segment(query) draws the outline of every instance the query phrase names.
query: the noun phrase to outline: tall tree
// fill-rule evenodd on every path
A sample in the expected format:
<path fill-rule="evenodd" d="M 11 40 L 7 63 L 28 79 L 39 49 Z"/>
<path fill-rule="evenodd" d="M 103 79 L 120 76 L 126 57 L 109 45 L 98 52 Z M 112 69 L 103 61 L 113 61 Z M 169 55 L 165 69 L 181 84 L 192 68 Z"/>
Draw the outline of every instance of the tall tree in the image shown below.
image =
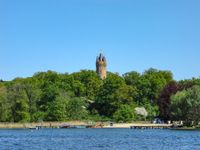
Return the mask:
<path fill-rule="evenodd" d="M 84 96 L 91 100 L 94 100 L 94 98 L 100 87 L 102 83 L 102 81 L 99 77 L 96 72 L 89 70 L 82 70 L 79 72 L 75 73 L 71 74 L 71 75 L 75 81 L 73 82 L 72 87 L 76 86 L 75 90 L 81 91 L 78 93 L 83 93 L 78 95 Z M 77 93 L 76 91 L 75 93 Z M 79 89 L 81 90 L 78 90 Z"/>
<path fill-rule="evenodd" d="M 41 97 L 41 93 L 42 93 L 39 87 L 39 81 L 34 78 L 28 78 L 23 81 L 23 88 L 25 93 L 28 100 L 29 109 L 29 113 L 31 118 L 31 121 L 37 121 L 38 119 L 35 114 L 39 111 L 38 110 L 37 103 L 40 101 Z"/>
<path fill-rule="evenodd" d="M 67 116 L 70 120 L 80 120 L 87 119 L 88 116 L 87 105 L 86 99 L 82 98 L 73 98 L 69 99 L 69 100 L 67 104 L 66 110 Z"/>
<path fill-rule="evenodd" d="M 116 120 L 114 121 L 121 122 L 130 122 L 134 120 L 135 115 L 134 110 L 131 106 L 127 105 L 121 105 L 119 109 L 114 113 L 113 118 Z"/>
<path fill-rule="evenodd" d="M 11 104 L 11 108 L 13 120 L 11 121 L 18 122 L 29 122 L 30 120 L 29 108 L 28 99 L 26 94 L 24 90 L 23 81 L 23 79 L 15 79 L 13 82 L 8 85 L 8 95 L 9 103 Z"/>
<path fill-rule="evenodd" d="M 10 109 L 11 111 L 9 100 L 8 102 L 7 91 L 6 86 L 2 83 L 0 83 L 0 122 L 12 121 L 10 120 L 11 118 L 11 113 Z"/>
<path fill-rule="evenodd" d="M 121 87 L 125 86 L 125 82 L 122 77 L 119 76 L 115 74 L 111 74 L 111 72 L 103 82 L 103 84 L 100 88 L 94 104 L 94 106 L 98 111 L 100 115 L 106 116 L 110 117 L 116 111 L 117 107 L 115 104 L 114 105 L 116 99 L 115 98 L 116 93 L 119 89 Z"/>
<path fill-rule="evenodd" d="M 52 103 L 49 103 L 48 112 L 47 120 L 54 121 L 64 121 L 68 119 L 67 116 L 67 106 L 69 102 L 69 98 L 70 99 L 68 95 L 66 94 L 68 93 L 60 93 Z"/>
<path fill-rule="evenodd" d="M 166 121 L 170 119 L 170 111 L 171 101 L 170 97 L 175 94 L 176 94 L 179 89 L 179 86 L 177 82 L 175 81 L 171 81 L 171 82 L 167 84 L 161 92 L 160 98 L 159 98 L 157 103 L 159 107 L 160 115 L 159 113 L 160 118 L 161 118 Z"/>
<path fill-rule="evenodd" d="M 181 120 L 186 122 L 190 122 L 190 124 L 193 120 L 195 125 L 196 124 L 197 125 L 200 121 L 200 86 L 193 86 L 193 87 L 186 90 L 181 91 L 176 93 L 176 94 L 171 97 L 172 102 L 171 109 L 171 115 L 174 120 Z"/>
<path fill-rule="evenodd" d="M 156 103 L 156 102 L 160 95 L 160 93 L 162 90 L 167 84 L 168 83 L 173 80 L 172 73 L 168 71 L 161 71 L 154 69 L 150 68 L 149 70 L 145 71 L 143 75 L 144 81 L 146 80 L 148 81 L 144 83 L 146 84 L 141 85 L 143 86 L 144 95 L 146 95 L 148 99 L 152 102 Z"/>

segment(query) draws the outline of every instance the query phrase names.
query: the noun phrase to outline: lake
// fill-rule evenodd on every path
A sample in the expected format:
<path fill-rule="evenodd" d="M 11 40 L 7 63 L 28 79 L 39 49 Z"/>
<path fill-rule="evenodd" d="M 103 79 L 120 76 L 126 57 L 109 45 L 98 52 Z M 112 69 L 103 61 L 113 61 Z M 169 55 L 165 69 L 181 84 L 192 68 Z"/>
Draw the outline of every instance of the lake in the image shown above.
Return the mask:
<path fill-rule="evenodd" d="M 39 130 L 21 129 L 16 130 L 12 129 L 0 129 L 0 150 L 4 150 L 12 149 L 21 150 L 25 149 L 36 150 L 69 150 L 92 150 L 90 149 L 99 150 L 135 150 L 143 149 L 162 150 L 200 150 L 200 131 L 183 131 L 155 129 L 140 130 L 132 129 L 43 129 Z"/>

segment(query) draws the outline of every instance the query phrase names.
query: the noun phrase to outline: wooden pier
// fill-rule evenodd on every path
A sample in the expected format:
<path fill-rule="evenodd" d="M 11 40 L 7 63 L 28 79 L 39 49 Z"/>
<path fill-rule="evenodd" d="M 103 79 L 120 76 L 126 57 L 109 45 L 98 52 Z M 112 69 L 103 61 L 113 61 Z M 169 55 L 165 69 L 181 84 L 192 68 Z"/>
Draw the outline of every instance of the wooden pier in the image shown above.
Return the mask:
<path fill-rule="evenodd" d="M 167 125 L 163 124 L 161 125 L 157 125 L 151 124 L 153 125 L 138 125 L 130 126 L 131 129 L 168 129 L 172 127 L 171 125 Z"/>
<path fill-rule="evenodd" d="M 172 127 L 172 124 L 156 124 L 146 123 L 148 124 L 141 123 L 137 124 L 131 123 L 114 123 L 111 125 L 106 125 L 102 128 L 122 128 L 137 129 L 168 129 Z"/>

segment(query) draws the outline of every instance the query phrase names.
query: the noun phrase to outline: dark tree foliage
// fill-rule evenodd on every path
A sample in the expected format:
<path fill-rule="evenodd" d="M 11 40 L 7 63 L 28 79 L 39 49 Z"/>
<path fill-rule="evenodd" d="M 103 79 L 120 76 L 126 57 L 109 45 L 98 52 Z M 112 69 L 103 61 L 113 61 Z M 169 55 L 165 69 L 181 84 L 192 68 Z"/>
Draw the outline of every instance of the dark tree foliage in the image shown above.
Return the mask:
<path fill-rule="evenodd" d="M 170 98 L 173 94 L 177 94 L 176 93 L 179 89 L 178 83 L 175 81 L 173 81 L 167 84 L 161 92 L 160 98 L 159 98 L 157 103 L 158 103 L 160 114 L 159 113 L 160 118 L 161 118 L 166 121 L 170 119 L 170 108 L 171 102 Z"/>
<path fill-rule="evenodd" d="M 171 96 L 172 96 L 178 92 L 179 91 L 187 90 L 188 89 L 194 86 L 195 85 L 200 85 L 200 79 L 192 78 L 194 79 L 187 80 L 183 80 L 178 82 L 174 81 L 171 82 L 167 85 L 165 87 L 161 92 L 160 98 L 158 99 L 158 103 L 157 103 L 159 107 L 160 115 L 159 115 L 162 119 L 166 121 L 172 119 L 171 117 L 170 119 L 170 114 L 171 100 Z"/>

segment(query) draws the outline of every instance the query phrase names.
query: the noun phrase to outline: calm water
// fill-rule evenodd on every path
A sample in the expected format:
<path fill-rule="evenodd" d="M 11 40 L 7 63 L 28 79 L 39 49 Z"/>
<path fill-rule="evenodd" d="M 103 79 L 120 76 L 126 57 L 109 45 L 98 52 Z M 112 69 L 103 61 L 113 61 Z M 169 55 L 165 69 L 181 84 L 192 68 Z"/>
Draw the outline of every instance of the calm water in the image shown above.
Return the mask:
<path fill-rule="evenodd" d="M 27 130 L 0 130 L 0 150 L 15 149 L 19 150 L 28 149 L 34 150 L 38 149 L 45 150 L 55 150 L 53 149 L 61 150 L 65 150 L 69 149 L 74 150 L 82 149 L 84 150 L 99 149 L 108 150 L 112 149 L 116 150 L 131 149 L 137 149 L 172 150 L 200 150 L 200 131 L 183 131 L 161 130 L 144 130 L 122 129 L 51 129 L 31 130 Z"/>

